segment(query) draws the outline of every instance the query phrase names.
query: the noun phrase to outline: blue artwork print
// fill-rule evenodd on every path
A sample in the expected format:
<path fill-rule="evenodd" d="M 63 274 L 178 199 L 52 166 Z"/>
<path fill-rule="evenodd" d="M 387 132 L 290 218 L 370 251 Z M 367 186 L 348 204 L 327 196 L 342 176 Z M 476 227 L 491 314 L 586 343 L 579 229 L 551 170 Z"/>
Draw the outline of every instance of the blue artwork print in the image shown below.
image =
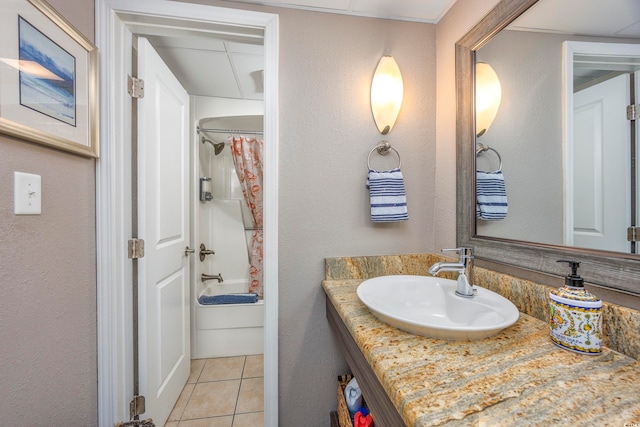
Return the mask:
<path fill-rule="evenodd" d="M 20 104 L 41 113 L 73 126 L 76 126 L 75 66 L 75 58 L 21 17 L 19 17 L 19 50 L 20 70 L 19 74 L 20 92 Z"/>

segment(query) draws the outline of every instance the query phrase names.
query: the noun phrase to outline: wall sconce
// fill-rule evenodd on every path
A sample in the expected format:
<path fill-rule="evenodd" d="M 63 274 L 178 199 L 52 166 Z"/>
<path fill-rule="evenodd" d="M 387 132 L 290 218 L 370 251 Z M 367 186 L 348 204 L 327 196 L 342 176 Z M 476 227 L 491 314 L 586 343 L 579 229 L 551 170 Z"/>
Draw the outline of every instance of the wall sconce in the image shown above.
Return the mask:
<path fill-rule="evenodd" d="M 371 106 L 375 122 L 380 133 L 384 135 L 388 134 L 394 125 L 401 107 L 403 96 L 403 83 L 400 70 L 396 62 L 392 56 L 383 56 L 378 64 L 372 80 L 371 89 Z"/>
<path fill-rule="evenodd" d="M 476 135 L 479 137 L 486 133 L 495 118 L 501 101 L 501 86 L 497 75 L 493 69 L 489 64 L 478 62 L 476 65 L 476 89 L 475 93 L 476 115 Z"/>

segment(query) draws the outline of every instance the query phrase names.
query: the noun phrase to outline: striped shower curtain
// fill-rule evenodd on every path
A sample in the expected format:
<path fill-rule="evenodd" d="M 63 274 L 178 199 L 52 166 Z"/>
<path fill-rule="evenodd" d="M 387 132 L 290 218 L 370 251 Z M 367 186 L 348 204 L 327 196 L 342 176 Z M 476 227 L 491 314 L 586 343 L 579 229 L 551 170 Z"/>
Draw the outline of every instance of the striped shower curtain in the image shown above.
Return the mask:
<path fill-rule="evenodd" d="M 259 138 L 231 137 L 231 151 L 233 160 L 245 200 L 251 212 L 253 232 L 250 247 L 250 283 L 248 291 L 257 293 L 261 299 L 263 295 L 263 177 L 263 141 Z"/>

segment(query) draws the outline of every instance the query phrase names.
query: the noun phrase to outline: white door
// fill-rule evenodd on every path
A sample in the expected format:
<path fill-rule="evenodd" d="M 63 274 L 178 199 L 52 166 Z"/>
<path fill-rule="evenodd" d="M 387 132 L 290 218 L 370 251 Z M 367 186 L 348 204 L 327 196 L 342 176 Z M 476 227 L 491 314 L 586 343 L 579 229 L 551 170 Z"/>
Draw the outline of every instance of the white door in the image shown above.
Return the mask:
<path fill-rule="evenodd" d="M 139 260 L 139 350 L 140 390 L 146 399 L 145 418 L 152 418 L 157 426 L 163 426 L 190 374 L 190 331 L 189 296 L 190 259 L 185 254 L 185 248 L 189 245 L 188 138 L 189 99 L 186 92 L 146 39 L 141 37 L 138 41 L 138 77 L 144 80 L 144 97 L 138 100 L 138 199 L 139 237 L 145 240 L 145 256 Z"/>
<path fill-rule="evenodd" d="M 574 171 L 574 246 L 614 251 L 629 252 L 630 246 L 626 239 L 627 229 L 630 223 L 630 186 L 631 182 L 629 157 L 630 129 L 629 122 L 626 118 L 626 107 L 629 103 L 630 90 L 628 74 L 624 74 L 578 92 L 574 94 L 574 165 L 580 165 Z"/>

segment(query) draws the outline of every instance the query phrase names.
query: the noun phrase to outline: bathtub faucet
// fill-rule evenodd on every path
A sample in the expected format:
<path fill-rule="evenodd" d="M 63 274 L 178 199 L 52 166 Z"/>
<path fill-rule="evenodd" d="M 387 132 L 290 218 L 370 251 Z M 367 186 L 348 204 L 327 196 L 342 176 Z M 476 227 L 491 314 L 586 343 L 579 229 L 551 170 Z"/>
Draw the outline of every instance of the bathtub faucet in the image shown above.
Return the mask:
<path fill-rule="evenodd" d="M 223 282 L 223 278 L 221 274 L 214 275 L 202 274 L 201 276 L 201 280 L 204 282 L 210 280 L 217 280 L 219 284 Z"/>

